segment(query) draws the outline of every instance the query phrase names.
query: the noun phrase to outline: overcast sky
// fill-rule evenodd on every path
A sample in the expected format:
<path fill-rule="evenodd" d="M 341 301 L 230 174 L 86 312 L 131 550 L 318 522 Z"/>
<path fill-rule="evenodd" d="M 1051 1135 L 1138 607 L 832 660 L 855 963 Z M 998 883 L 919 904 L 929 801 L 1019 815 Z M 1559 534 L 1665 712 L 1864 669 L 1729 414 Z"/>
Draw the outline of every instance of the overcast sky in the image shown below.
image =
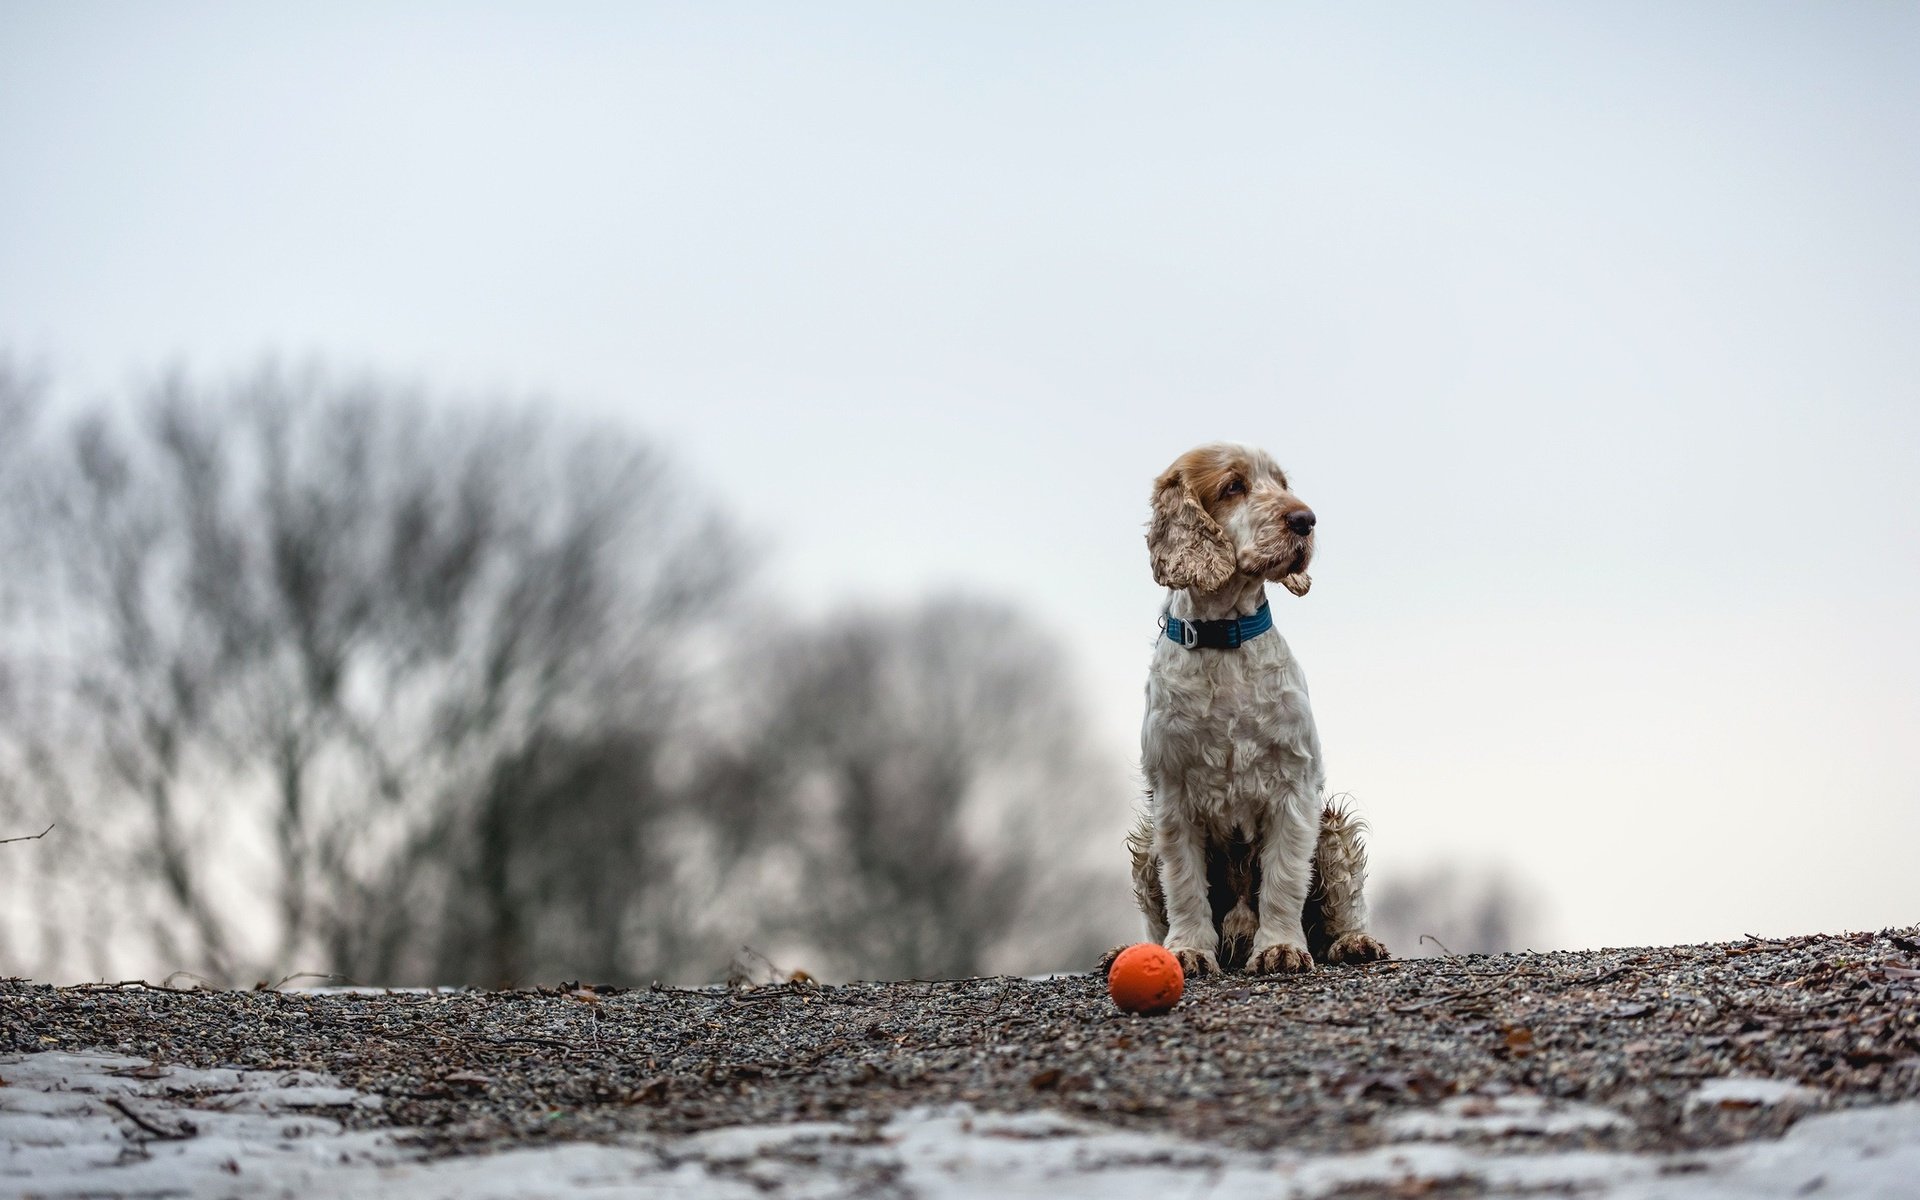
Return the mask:
<path fill-rule="evenodd" d="M 951 588 L 1010 597 L 1069 644 L 1103 737 L 1131 757 L 1157 600 L 1141 538 L 1150 479 L 1184 448 L 1224 437 L 1273 450 L 1322 519 L 1313 594 L 1274 597 L 1277 622 L 1308 669 L 1334 788 L 1353 792 L 1372 821 L 1381 875 L 1443 860 L 1506 864 L 1536 884 L 1556 944 L 1631 944 L 1920 922 L 1920 6 L 1884 4 L 1315 5 L 97 4 L 0 2 L 0 346 L 42 364 L 71 395 L 116 388 L 174 362 L 219 379 L 276 352 L 447 388 L 535 393 L 651 431 L 775 549 L 766 577 L 777 597 L 805 610 Z"/>

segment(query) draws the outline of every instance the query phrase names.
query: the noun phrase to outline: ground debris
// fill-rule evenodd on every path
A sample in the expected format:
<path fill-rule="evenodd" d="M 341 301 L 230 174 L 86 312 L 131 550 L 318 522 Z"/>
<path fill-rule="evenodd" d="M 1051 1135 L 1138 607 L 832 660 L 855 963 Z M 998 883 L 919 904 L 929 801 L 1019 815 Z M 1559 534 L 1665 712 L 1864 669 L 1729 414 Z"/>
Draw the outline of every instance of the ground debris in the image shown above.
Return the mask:
<path fill-rule="evenodd" d="M 818 1120 L 876 1123 L 913 1106 L 962 1102 L 992 1112 L 1047 1107 L 1114 1125 L 1137 1125 L 1248 1149 L 1359 1150 L 1376 1144 L 1390 1121 L 1443 1103 L 1512 1117 L 1518 1097 L 1625 1112 L 1632 1120 L 1586 1123 L 1550 1135 L 1621 1150 L 1681 1150 L 1717 1145 L 1785 1127 L 1803 1113 L 1920 1097 L 1920 930 L 1697 946 L 1407 960 L 1272 979 L 1194 979 L 1174 1012 L 1150 1019 L 1118 1013 L 1093 975 L 825 985 L 792 974 L 748 987 L 620 989 L 573 982 L 523 991 L 180 991 L 134 986 L 59 988 L 0 981 L 0 1051 L 101 1050 L 195 1067 L 324 1073 L 377 1100 L 343 1109 L 337 1118 L 353 1128 L 407 1128 L 433 1151 Z M 1792 1086 L 1793 1105 L 1696 1101 L 1702 1081 L 1735 1077 Z"/>

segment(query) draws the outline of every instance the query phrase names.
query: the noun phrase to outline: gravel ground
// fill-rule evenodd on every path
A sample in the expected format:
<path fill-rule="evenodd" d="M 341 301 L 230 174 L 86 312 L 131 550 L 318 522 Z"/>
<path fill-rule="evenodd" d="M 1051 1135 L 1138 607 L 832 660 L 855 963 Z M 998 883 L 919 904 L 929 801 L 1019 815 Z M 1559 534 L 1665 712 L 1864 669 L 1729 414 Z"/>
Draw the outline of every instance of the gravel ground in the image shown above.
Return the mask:
<path fill-rule="evenodd" d="M 435 1154 L 549 1141 L 822 1120 L 873 1128 L 908 1107 L 961 1101 L 983 1111 L 1047 1110 L 1246 1149 L 1350 1152 L 1378 1145 L 1386 1127 L 1441 1105 L 1499 1104 L 1513 1097 L 1600 1104 L 1630 1120 L 1540 1133 L 1539 1145 L 1639 1151 L 1692 1149 L 1776 1134 L 1806 1112 L 1920 1098 L 1920 929 L 1715 945 L 1394 961 L 1285 978 L 1234 976 L 1193 981 L 1174 1012 L 1150 1019 L 1116 1012 L 1096 977 L 768 986 L 744 991 L 562 987 L 506 992 L 181 992 L 130 984 L 59 988 L 0 981 L 0 1053 L 100 1049 L 181 1066 L 318 1071 L 382 1101 L 340 1114 L 351 1128 L 405 1128 Z M 1731 1075 L 1790 1080 L 1807 1088 L 1795 1103 L 1700 1102 L 1701 1082 Z"/>

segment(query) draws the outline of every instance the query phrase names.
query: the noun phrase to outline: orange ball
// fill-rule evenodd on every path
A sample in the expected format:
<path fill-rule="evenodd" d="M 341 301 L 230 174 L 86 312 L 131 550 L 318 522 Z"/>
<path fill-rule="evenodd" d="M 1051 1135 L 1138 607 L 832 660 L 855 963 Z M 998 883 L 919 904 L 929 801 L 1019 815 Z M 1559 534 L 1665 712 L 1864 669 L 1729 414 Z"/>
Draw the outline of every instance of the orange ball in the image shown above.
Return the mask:
<path fill-rule="evenodd" d="M 1143 943 L 1128 947 L 1115 958 L 1108 975 L 1109 993 L 1116 1005 L 1124 1011 L 1146 1014 L 1164 1013 L 1181 999 L 1184 987 L 1184 975 L 1178 959 L 1159 944 Z"/>

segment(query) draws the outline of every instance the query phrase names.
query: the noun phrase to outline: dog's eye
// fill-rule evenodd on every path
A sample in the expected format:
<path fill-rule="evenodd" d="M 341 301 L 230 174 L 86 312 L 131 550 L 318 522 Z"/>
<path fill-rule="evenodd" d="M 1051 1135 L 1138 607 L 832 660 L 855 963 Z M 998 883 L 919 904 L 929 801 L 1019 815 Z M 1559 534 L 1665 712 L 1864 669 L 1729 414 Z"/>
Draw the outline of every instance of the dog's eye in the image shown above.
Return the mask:
<path fill-rule="evenodd" d="M 1244 481 L 1237 479 L 1231 479 L 1222 488 L 1220 494 L 1222 498 L 1244 493 L 1246 489 Z"/>

